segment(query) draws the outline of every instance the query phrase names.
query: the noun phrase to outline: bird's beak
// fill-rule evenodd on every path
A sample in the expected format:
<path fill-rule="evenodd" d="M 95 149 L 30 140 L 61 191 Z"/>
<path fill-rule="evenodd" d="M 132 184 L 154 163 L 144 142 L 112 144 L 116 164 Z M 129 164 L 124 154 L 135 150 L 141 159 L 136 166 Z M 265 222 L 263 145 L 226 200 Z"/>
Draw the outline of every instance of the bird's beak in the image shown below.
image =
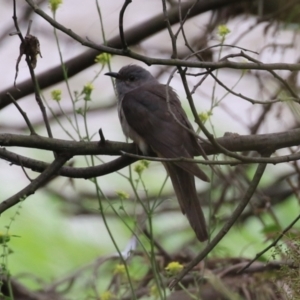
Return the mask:
<path fill-rule="evenodd" d="M 108 72 L 103 75 L 105 75 L 118 79 L 120 79 L 120 74 L 116 72 Z"/>

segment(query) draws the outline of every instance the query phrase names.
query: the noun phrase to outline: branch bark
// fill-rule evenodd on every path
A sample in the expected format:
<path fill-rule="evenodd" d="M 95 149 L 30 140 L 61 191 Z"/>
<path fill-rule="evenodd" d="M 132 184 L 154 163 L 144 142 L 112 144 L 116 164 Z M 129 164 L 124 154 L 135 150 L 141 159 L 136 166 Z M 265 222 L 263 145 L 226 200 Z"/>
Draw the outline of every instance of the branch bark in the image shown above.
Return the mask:
<path fill-rule="evenodd" d="M 136 153 L 136 145 L 132 143 L 128 143 L 114 142 L 106 140 L 104 145 L 97 142 L 77 142 L 50 138 L 33 135 L 29 136 L 10 134 L 0 134 L 0 146 L 4 147 L 16 147 L 33 148 L 43 150 L 54 151 L 58 153 L 64 153 L 70 156 L 85 155 L 102 155 L 119 156 L 122 150 L 127 153 Z M 229 135 L 216 139 L 219 144 L 231 151 L 256 151 L 261 153 L 267 148 L 273 151 L 287 147 L 298 146 L 300 143 L 300 129 L 295 129 L 290 131 L 277 133 L 257 135 L 246 135 L 242 136 L 236 135 Z M 70 167 L 62 167 L 57 174 L 72 178 L 88 178 L 102 176 L 114 172 L 127 166 L 138 160 L 141 157 L 134 157 L 122 156 L 112 161 L 95 167 L 80 168 Z M 48 163 L 19 155 L 2 148 L 0 148 L 0 158 L 4 159 L 16 165 L 31 169 L 38 172 L 43 172 L 49 165 Z M 246 161 L 241 163 L 262 163 L 262 162 L 275 164 L 299 159 L 300 153 L 296 153 L 284 156 L 270 158 L 248 157 Z M 203 149 L 207 155 L 219 154 L 219 150 L 204 140 L 201 144 Z M 239 163 L 233 161 L 229 163 L 233 165 Z M 207 162 L 201 161 L 205 164 Z"/>

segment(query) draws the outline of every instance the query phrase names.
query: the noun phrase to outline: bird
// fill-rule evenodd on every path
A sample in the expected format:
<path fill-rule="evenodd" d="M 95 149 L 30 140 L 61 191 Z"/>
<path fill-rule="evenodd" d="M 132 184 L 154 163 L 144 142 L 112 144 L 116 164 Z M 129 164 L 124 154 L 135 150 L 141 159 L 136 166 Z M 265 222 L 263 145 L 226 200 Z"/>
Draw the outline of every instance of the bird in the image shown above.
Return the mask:
<path fill-rule="evenodd" d="M 154 153 L 160 158 L 193 158 L 203 154 L 195 132 L 186 114 L 176 93 L 170 86 L 159 83 L 157 79 L 147 70 L 137 65 L 132 64 L 123 67 L 117 72 L 108 72 L 104 74 L 115 79 L 115 84 L 118 100 L 118 113 L 123 132 L 126 136 L 135 142 L 138 146 L 143 155 L 150 155 Z M 172 162 L 162 162 L 170 178 L 182 212 L 187 218 L 199 241 L 203 242 L 208 239 L 208 234 L 205 219 L 197 194 L 195 183 L 195 176 L 204 181 L 209 182 L 207 175 L 201 170 L 197 164 L 184 161 L 176 161 Z"/>

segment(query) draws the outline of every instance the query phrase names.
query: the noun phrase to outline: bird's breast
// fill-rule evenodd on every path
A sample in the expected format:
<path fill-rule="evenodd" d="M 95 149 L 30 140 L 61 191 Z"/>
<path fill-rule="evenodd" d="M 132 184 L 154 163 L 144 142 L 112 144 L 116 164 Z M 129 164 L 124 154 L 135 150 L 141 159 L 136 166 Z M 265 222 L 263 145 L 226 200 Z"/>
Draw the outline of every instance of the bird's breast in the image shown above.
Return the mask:
<path fill-rule="evenodd" d="M 122 108 L 122 99 L 118 104 L 118 114 L 119 118 L 122 128 L 124 135 L 134 141 L 138 146 L 141 151 L 144 155 L 147 155 L 149 151 L 148 152 L 149 147 L 144 138 L 135 131 L 128 123 L 126 117 Z"/>

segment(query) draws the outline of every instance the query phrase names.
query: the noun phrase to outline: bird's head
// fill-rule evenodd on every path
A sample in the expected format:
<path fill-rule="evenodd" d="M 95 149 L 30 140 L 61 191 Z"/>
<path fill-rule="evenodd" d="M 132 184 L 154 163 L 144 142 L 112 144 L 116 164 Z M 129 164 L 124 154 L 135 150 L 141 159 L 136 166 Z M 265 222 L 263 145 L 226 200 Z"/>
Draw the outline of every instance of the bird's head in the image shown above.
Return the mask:
<path fill-rule="evenodd" d="M 120 72 L 109 72 L 104 74 L 112 77 L 116 79 L 116 87 L 117 91 L 120 96 L 125 94 L 145 84 L 153 82 L 157 82 L 155 78 L 151 75 L 151 73 L 139 66 L 135 65 L 130 65 L 122 67 L 119 71 Z"/>

